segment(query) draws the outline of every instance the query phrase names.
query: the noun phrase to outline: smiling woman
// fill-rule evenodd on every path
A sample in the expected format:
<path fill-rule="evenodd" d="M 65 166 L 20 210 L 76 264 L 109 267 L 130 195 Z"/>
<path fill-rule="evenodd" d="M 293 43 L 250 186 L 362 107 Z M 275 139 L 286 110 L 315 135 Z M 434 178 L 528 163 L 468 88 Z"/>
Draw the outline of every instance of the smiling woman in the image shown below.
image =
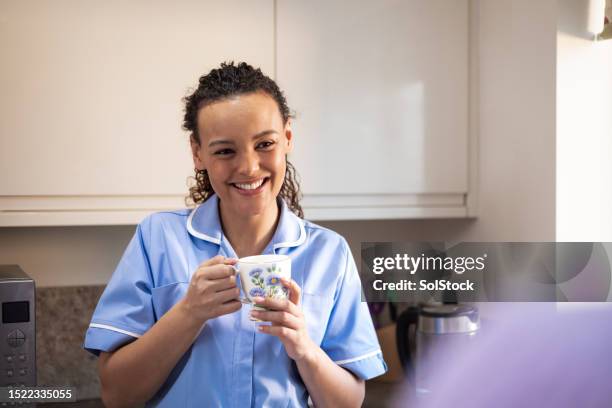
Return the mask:
<path fill-rule="evenodd" d="M 198 132 L 200 141 L 192 139 L 192 149 L 196 169 L 205 173 L 209 178 L 212 188 L 219 198 L 221 206 L 221 212 L 233 217 L 250 217 L 256 215 L 266 216 L 270 219 L 276 219 L 277 206 L 273 205 L 284 181 L 286 165 L 286 157 L 292 146 L 290 124 L 283 124 L 275 101 L 265 93 L 258 92 L 250 94 L 237 96 L 201 108 L 198 117 Z"/>
<path fill-rule="evenodd" d="M 245 63 L 223 65 L 200 78 L 198 87 L 186 100 L 184 128 L 190 131 L 190 145 L 198 184 L 190 189 L 190 197 L 197 208 L 155 213 L 143 220 L 98 303 L 86 336 L 84 348 L 99 356 L 99 371 L 103 400 L 107 406 L 133 406 L 148 401 L 148 406 L 188 407 L 307 406 L 309 397 L 317 406 L 360 407 L 364 396 L 364 380 L 383 374 L 386 370 L 366 303 L 361 301 L 361 286 L 355 263 L 345 240 L 340 235 L 303 219 L 295 173 L 286 159 L 294 144 L 289 112 L 284 96 L 272 79 Z M 234 267 L 238 258 L 263 254 L 286 255 L 291 261 L 291 280 L 279 275 L 267 275 L 265 284 L 288 294 L 288 298 L 276 299 L 265 293 L 250 293 L 257 308 L 240 302 Z M 252 276 L 264 280 L 255 269 Z"/>
<path fill-rule="evenodd" d="M 191 95 L 185 98 L 186 105 L 183 128 L 191 132 L 190 139 L 195 163 L 197 186 L 190 188 L 190 199 L 197 204 L 202 203 L 216 191 L 211 183 L 209 173 L 212 169 L 205 166 L 206 158 L 229 158 L 236 162 L 242 160 L 242 165 L 247 167 L 253 163 L 244 161 L 244 154 L 249 152 L 242 146 L 235 146 L 239 142 L 251 142 L 258 151 L 272 154 L 260 155 L 263 159 L 272 160 L 284 160 L 284 177 L 278 191 L 271 187 L 273 191 L 287 202 L 292 211 L 303 219 L 303 212 L 299 202 L 301 196 L 295 170 L 285 155 L 291 151 L 292 146 L 290 122 L 290 113 L 285 97 L 276 84 L 259 70 L 242 63 L 237 66 L 225 64 L 200 79 L 199 86 Z M 253 180 L 253 177 L 248 175 L 249 169 L 243 167 L 240 171 L 247 171 L 247 176 L 238 176 L 239 180 L 234 184 L 242 184 L 238 188 L 245 190 L 259 187 L 258 183 L 269 181 L 280 182 L 267 177 Z M 251 130 L 252 134 L 236 134 L 236 132 L 245 129 Z M 226 123 L 231 129 L 222 128 Z"/>

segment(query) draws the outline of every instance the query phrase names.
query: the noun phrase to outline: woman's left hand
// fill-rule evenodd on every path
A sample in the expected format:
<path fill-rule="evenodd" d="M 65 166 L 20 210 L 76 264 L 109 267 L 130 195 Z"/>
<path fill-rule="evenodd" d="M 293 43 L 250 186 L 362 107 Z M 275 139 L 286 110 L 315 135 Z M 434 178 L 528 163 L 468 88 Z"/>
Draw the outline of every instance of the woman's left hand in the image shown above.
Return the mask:
<path fill-rule="evenodd" d="M 282 278 L 281 282 L 289 291 L 288 299 L 278 299 L 258 297 L 254 299 L 256 305 L 264 307 L 269 311 L 258 311 L 254 310 L 250 313 L 254 318 L 273 323 L 270 325 L 259 325 L 258 330 L 263 333 L 277 336 L 284 346 L 290 358 L 296 361 L 306 359 L 313 354 L 317 347 L 311 339 L 308 334 L 303 313 L 300 307 L 301 290 L 295 281 Z"/>

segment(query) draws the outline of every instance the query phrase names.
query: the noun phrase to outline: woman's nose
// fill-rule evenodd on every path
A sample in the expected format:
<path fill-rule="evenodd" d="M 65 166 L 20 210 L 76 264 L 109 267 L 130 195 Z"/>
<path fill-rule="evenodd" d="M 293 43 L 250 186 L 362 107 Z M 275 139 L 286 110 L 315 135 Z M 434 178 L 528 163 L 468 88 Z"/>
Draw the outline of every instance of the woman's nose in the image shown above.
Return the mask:
<path fill-rule="evenodd" d="M 239 174 L 250 175 L 255 174 L 259 168 L 259 160 L 255 152 L 248 152 L 244 154 L 239 159 Z"/>

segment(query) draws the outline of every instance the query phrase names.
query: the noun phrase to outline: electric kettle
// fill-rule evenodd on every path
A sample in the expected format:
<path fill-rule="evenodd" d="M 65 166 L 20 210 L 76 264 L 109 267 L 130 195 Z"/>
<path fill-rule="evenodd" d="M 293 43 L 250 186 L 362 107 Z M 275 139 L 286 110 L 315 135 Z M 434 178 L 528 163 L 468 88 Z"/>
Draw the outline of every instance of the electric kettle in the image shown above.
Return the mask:
<path fill-rule="evenodd" d="M 476 307 L 465 304 L 427 304 L 408 308 L 398 317 L 396 336 L 399 357 L 410 384 L 415 390 L 417 398 L 426 398 L 428 394 L 435 392 L 435 381 L 436 375 L 457 356 L 473 347 L 480 327 L 479 313 Z"/>

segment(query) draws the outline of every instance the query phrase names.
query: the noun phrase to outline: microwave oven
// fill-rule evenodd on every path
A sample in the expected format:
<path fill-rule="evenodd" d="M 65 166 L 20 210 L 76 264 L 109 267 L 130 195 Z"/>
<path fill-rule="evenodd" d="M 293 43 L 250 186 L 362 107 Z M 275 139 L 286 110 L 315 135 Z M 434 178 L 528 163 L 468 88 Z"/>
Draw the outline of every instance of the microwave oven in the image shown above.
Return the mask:
<path fill-rule="evenodd" d="M 4 387 L 13 386 L 36 386 L 36 358 L 35 301 L 35 281 L 24 272 L 16 265 L 0 265 L 0 305 L 2 318 L 0 322 L 0 355 L 1 361 L 0 368 L 0 386 Z"/>

